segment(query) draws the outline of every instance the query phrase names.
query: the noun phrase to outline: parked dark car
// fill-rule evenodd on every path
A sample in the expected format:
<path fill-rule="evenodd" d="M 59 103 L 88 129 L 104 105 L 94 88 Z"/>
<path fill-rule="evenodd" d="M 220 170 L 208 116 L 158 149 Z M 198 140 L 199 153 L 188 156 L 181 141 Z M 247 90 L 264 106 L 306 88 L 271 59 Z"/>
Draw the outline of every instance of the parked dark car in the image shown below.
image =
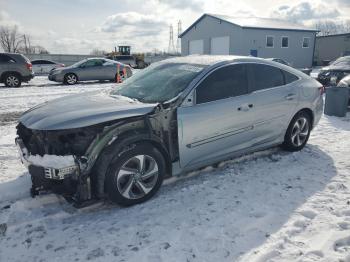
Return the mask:
<path fill-rule="evenodd" d="M 265 58 L 268 60 L 280 63 L 281 64 L 293 67 L 291 64 L 283 59 L 279 58 Z M 312 70 L 311 68 L 299 68 L 297 69 L 304 73 L 308 75 L 310 75 L 310 74 Z"/>
<path fill-rule="evenodd" d="M 258 58 L 227 56 L 190 56 L 165 60 L 154 64 L 131 77 L 114 89 L 63 97 L 34 107 L 22 115 L 18 123 L 16 143 L 19 147 L 22 160 L 28 167 L 33 182 L 32 191 L 33 195 L 44 190 L 53 190 L 57 186 L 65 187 L 66 196 L 72 194 L 75 201 L 106 198 L 125 206 L 140 203 L 150 198 L 156 193 L 165 177 L 174 176 L 250 152 L 278 145 L 289 151 L 299 151 L 306 145 L 311 131 L 320 120 L 323 110 L 323 88 L 320 83 L 297 70 L 284 65 Z"/>
<path fill-rule="evenodd" d="M 339 58 L 333 62 L 330 63 L 330 65 L 321 69 L 318 75 L 317 80 L 325 86 L 334 85 L 335 85 L 348 74 L 350 74 L 350 56 L 345 56 Z"/>
<path fill-rule="evenodd" d="M 0 82 L 5 84 L 5 86 L 10 87 L 20 87 L 22 82 L 28 82 L 34 77 L 34 73 L 32 69 L 32 65 L 29 59 L 22 54 L 12 53 L 0 53 Z"/>
<path fill-rule="evenodd" d="M 115 81 L 117 73 L 118 66 L 119 66 L 120 74 L 123 75 L 124 67 L 126 70 L 126 75 L 122 78 L 127 78 L 133 75 L 130 66 L 123 64 L 119 62 L 104 58 L 89 58 L 78 62 L 70 66 L 59 68 L 53 69 L 48 76 L 49 80 L 58 82 L 62 82 L 69 85 L 74 85 L 79 81 L 102 80 L 106 80 Z"/>

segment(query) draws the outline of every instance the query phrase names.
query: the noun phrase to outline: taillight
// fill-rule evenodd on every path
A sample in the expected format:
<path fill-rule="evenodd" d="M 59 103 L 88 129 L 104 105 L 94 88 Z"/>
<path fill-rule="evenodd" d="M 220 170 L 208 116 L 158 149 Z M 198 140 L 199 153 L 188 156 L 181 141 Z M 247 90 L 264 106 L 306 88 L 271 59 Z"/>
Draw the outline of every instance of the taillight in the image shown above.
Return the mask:
<path fill-rule="evenodd" d="M 325 92 L 325 88 L 326 87 L 322 86 L 317 89 L 320 91 L 320 95 L 323 95 Z"/>
<path fill-rule="evenodd" d="M 27 70 L 28 68 L 31 72 L 32 68 L 32 64 L 27 62 L 26 64 Z"/>

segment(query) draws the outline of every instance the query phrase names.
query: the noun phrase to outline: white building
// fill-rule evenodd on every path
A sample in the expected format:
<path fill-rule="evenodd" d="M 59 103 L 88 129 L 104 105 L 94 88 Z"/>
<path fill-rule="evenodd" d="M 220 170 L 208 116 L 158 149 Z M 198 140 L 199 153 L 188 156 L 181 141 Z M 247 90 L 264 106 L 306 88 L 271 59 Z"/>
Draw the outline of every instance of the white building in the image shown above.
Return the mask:
<path fill-rule="evenodd" d="M 317 30 L 304 27 L 300 25 L 284 21 L 272 19 L 251 17 L 247 18 L 240 18 L 220 15 L 204 14 L 180 35 L 181 39 L 181 55 L 200 54 L 227 55 L 250 55 L 265 58 L 281 58 L 289 62 L 295 67 L 311 67 L 312 65 L 316 34 Z"/>

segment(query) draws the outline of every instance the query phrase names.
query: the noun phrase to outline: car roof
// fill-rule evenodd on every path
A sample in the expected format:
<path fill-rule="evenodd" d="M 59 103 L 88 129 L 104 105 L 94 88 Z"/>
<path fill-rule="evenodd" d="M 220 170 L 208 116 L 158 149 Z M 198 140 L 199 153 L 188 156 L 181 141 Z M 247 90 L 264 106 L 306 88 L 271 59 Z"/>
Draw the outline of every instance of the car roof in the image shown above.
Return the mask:
<path fill-rule="evenodd" d="M 181 63 L 196 64 L 206 66 L 209 68 L 214 68 L 223 64 L 232 62 L 236 62 L 255 63 L 264 64 L 272 66 L 277 67 L 298 76 L 301 78 L 305 78 L 306 75 L 300 71 L 295 69 L 291 67 L 272 60 L 268 60 L 263 58 L 259 58 L 250 56 L 237 56 L 229 55 L 225 56 L 217 55 L 188 55 L 190 56 L 185 56 L 173 58 L 166 59 L 156 63 L 158 64 L 175 63 Z"/>
<path fill-rule="evenodd" d="M 271 60 L 267 60 L 263 58 L 259 58 L 250 56 L 246 56 L 222 55 L 188 55 L 190 56 L 185 56 L 173 58 L 168 58 L 170 59 L 163 60 L 163 62 L 170 63 L 183 63 L 196 64 L 209 66 L 224 62 L 256 62 L 266 62 L 266 60 L 268 64 Z"/>
<path fill-rule="evenodd" d="M 45 59 L 35 59 L 30 61 L 33 61 L 31 62 L 36 61 L 47 61 L 57 63 L 51 60 Z"/>

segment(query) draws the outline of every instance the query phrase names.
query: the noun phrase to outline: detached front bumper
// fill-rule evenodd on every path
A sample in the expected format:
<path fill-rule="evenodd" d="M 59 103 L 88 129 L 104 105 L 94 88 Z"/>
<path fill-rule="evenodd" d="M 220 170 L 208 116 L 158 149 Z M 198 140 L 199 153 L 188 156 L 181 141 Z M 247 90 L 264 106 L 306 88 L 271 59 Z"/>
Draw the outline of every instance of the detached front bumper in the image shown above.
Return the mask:
<path fill-rule="evenodd" d="M 15 142 L 18 148 L 19 153 L 22 163 L 27 167 L 29 171 L 32 176 L 39 176 L 42 178 L 54 180 L 62 180 L 73 175 L 78 175 L 79 168 L 78 164 L 55 167 L 49 166 L 44 163 L 42 164 L 35 161 L 31 160 L 30 154 L 23 142 L 21 138 L 16 138 Z M 59 156 L 50 156 L 54 159 L 55 157 L 59 158 Z"/>

